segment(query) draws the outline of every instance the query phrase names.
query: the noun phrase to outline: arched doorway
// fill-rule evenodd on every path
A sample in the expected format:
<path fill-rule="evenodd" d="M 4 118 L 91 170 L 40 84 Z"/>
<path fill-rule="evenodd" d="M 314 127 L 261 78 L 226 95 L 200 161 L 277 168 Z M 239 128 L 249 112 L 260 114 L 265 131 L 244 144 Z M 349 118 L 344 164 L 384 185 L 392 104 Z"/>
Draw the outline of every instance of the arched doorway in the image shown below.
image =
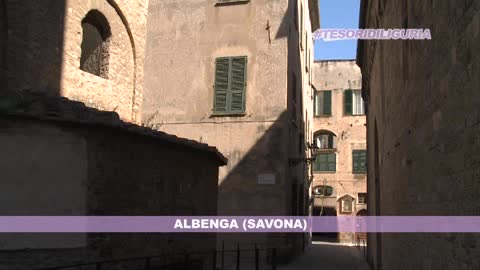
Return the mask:
<path fill-rule="evenodd" d="M 365 229 L 365 224 L 364 224 L 361 222 L 360 221 L 357 225 L 358 232 L 355 232 L 355 242 L 357 246 L 363 245 L 361 246 L 366 246 L 367 240 L 367 233 L 362 231 Z M 366 209 L 362 209 L 356 213 L 356 216 L 362 217 L 363 216 L 367 216 L 368 214 Z"/>

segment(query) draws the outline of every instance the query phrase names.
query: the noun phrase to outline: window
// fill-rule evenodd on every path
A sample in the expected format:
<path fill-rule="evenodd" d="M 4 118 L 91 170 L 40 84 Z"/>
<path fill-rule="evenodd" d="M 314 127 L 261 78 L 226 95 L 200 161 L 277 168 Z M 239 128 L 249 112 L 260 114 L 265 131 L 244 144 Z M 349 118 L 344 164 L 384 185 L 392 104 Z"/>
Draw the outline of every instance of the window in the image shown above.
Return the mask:
<path fill-rule="evenodd" d="M 366 204 L 367 202 L 367 193 L 358 193 L 358 204 Z"/>
<path fill-rule="evenodd" d="M 353 164 L 353 168 L 352 170 L 354 174 L 357 173 L 366 173 L 367 171 L 367 165 L 366 167 L 367 159 L 367 154 L 366 150 L 353 150 L 352 155 Z"/>
<path fill-rule="evenodd" d="M 349 90 L 351 89 L 343 91 L 345 92 L 344 93 L 345 115 L 363 115 L 365 114 L 364 107 L 364 103 L 361 94 L 361 90 Z"/>
<path fill-rule="evenodd" d="M 341 202 L 341 212 L 344 213 L 352 213 L 353 211 L 353 198 L 349 197 L 351 196 L 347 196 L 343 198 L 342 198 L 340 202 Z"/>
<path fill-rule="evenodd" d="M 243 57 L 222 57 L 216 59 L 215 78 L 214 109 L 215 114 L 237 114 L 245 112 L 246 86 L 246 71 L 247 57 L 241 56 Z"/>
<path fill-rule="evenodd" d="M 317 146 L 321 149 L 329 149 L 333 150 L 336 149 L 337 145 L 336 138 L 335 134 L 332 133 L 328 131 L 319 131 L 315 136 L 314 142 L 315 142 Z"/>
<path fill-rule="evenodd" d="M 80 69 L 97 76 L 104 78 L 108 78 L 109 60 L 109 43 L 111 35 L 110 27 L 105 17 L 98 10 L 91 10 L 82 21 L 82 28 L 83 34 L 81 48 Z"/>
<path fill-rule="evenodd" d="M 314 112 L 316 117 L 325 116 L 331 116 L 332 114 L 332 92 L 330 91 L 316 91 L 315 93 L 314 108 Z"/>
<path fill-rule="evenodd" d="M 316 158 L 314 163 L 313 170 L 317 172 L 335 172 L 336 170 L 336 153 L 332 152 L 333 153 L 321 153 L 317 154 Z"/>

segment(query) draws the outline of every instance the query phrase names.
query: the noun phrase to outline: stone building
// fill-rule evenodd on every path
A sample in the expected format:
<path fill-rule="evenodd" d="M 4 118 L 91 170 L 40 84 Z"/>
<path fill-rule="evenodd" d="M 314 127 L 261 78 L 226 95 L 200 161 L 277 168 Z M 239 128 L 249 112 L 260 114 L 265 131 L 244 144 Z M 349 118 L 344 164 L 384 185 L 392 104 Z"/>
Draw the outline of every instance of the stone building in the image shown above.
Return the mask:
<path fill-rule="evenodd" d="M 84 1 L 80 0 L 14 1 L 1 0 L 0 7 L 1 16 L 0 23 L 1 46 L 0 67 L 6 71 L 6 82 L 10 91 L 24 90 L 45 91 L 52 95 L 59 95 L 83 102 L 89 106 L 104 110 L 115 111 L 126 121 L 139 122 L 143 83 L 143 72 L 145 37 L 147 6 L 148 0 L 100 0 Z"/>
<path fill-rule="evenodd" d="M 367 195 L 366 190 L 366 151 L 367 147 L 366 138 L 366 120 L 364 106 L 361 94 L 361 72 L 354 60 L 326 60 L 314 62 L 314 84 L 316 89 L 314 107 L 314 140 L 319 148 L 313 167 L 314 178 L 313 187 L 314 208 L 313 215 L 339 216 L 344 215 L 355 215 L 365 212 Z M 339 240 L 343 242 L 353 242 L 353 234 L 347 233 L 339 233 Z"/>
<path fill-rule="evenodd" d="M 369 215 L 388 216 L 480 216 L 480 204 L 478 200 L 480 164 L 478 150 L 480 146 L 479 104 L 480 62 L 480 1 L 393 1 L 372 0 L 361 2 L 360 28 L 430 28 L 432 40 L 368 40 L 359 42 L 357 61 L 362 70 L 362 87 L 367 113 Z M 395 234 L 369 234 L 368 245 L 368 259 L 374 269 L 480 269 L 480 238 L 478 234 L 447 233 L 439 234 L 419 233 Z"/>
<path fill-rule="evenodd" d="M 226 164 L 226 159 L 217 150 L 202 143 L 181 138 L 134 124 L 140 122 L 140 109 L 142 97 L 148 0 L 78 0 L 14 1 L 0 0 L 0 153 L 1 215 L 217 215 L 218 167 Z M 125 257 L 158 255 L 164 252 L 196 251 L 215 248 L 217 235 L 143 234 L 79 234 L 75 235 L 17 234 L 2 234 L 0 238 L 0 269 L 26 269 Z"/>
<path fill-rule="evenodd" d="M 218 215 L 306 215 L 309 186 L 308 166 L 305 160 L 309 154 L 307 144 L 311 141 L 313 44 L 312 32 L 319 28 L 319 14 L 318 1 L 308 0 L 213 1 L 209 0 L 149 0 L 145 70 L 145 82 L 142 111 L 142 120 L 163 131 L 214 145 L 229 159 L 229 164 L 220 170 Z M 252 247 L 254 243 L 281 246 L 300 247 L 303 242 L 302 236 L 279 234 L 254 234 L 247 236 L 221 235 L 230 245 L 239 241 Z"/>
<path fill-rule="evenodd" d="M 215 216 L 217 212 L 217 187 L 219 167 L 226 165 L 226 158 L 213 147 L 121 121 L 116 113 L 96 110 L 65 98 L 48 97 L 42 94 L 23 91 L 21 104 L 0 113 L 0 143 L 1 199 L 0 214 L 8 216 L 57 216 L 181 216 L 194 215 Z M 112 233 L 94 234 L 0 234 L 0 269 L 37 269 L 49 267 L 189 251 L 193 252 L 214 250 L 216 246 L 216 234 L 160 234 L 156 233 L 118 234 Z M 200 258 L 205 264 L 211 262 L 211 258 Z M 143 267 L 144 261 L 137 261 L 135 267 Z M 107 270 L 115 265 L 104 265 Z M 158 260 L 152 263 L 165 263 Z M 127 267 L 121 264 L 117 267 Z"/>

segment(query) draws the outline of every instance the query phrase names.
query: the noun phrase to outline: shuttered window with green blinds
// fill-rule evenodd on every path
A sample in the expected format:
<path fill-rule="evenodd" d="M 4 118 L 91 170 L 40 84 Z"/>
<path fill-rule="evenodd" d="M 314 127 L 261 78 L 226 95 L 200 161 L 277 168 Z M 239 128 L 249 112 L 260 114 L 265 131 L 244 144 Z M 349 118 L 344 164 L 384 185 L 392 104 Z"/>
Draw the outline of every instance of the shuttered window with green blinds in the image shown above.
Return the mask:
<path fill-rule="evenodd" d="M 353 164 L 352 169 L 353 173 L 355 173 L 362 174 L 367 172 L 367 154 L 366 150 L 353 150 L 352 155 Z"/>
<path fill-rule="evenodd" d="M 314 112 L 316 117 L 325 116 L 331 116 L 332 114 L 332 92 L 330 91 L 316 91 L 315 94 L 314 108 Z"/>
<path fill-rule="evenodd" d="M 214 108 L 214 112 L 218 114 L 230 114 L 243 113 L 245 112 L 246 86 L 246 75 L 247 57 L 222 57 L 216 59 L 215 80 Z"/>
<path fill-rule="evenodd" d="M 316 172 L 335 172 L 336 170 L 336 154 L 334 153 L 321 153 L 316 156 L 316 158 L 314 162 L 313 170 Z"/>
<path fill-rule="evenodd" d="M 345 107 L 344 109 L 345 115 L 352 115 L 353 109 L 353 99 L 352 90 L 345 90 L 344 93 L 344 103 Z"/>

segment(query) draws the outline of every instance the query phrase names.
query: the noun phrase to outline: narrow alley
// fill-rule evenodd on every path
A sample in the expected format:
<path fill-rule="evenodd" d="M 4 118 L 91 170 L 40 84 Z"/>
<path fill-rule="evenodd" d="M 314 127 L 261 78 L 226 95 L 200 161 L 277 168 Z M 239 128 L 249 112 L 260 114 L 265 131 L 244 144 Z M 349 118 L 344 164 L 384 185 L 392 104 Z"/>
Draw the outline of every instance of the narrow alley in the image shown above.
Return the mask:
<path fill-rule="evenodd" d="M 280 266 L 278 270 L 346 270 L 366 270 L 370 269 L 366 261 L 363 256 L 363 247 L 355 247 L 336 243 L 322 242 L 313 242 L 311 246 L 307 249 L 305 253 L 290 264 L 284 266 Z"/>

